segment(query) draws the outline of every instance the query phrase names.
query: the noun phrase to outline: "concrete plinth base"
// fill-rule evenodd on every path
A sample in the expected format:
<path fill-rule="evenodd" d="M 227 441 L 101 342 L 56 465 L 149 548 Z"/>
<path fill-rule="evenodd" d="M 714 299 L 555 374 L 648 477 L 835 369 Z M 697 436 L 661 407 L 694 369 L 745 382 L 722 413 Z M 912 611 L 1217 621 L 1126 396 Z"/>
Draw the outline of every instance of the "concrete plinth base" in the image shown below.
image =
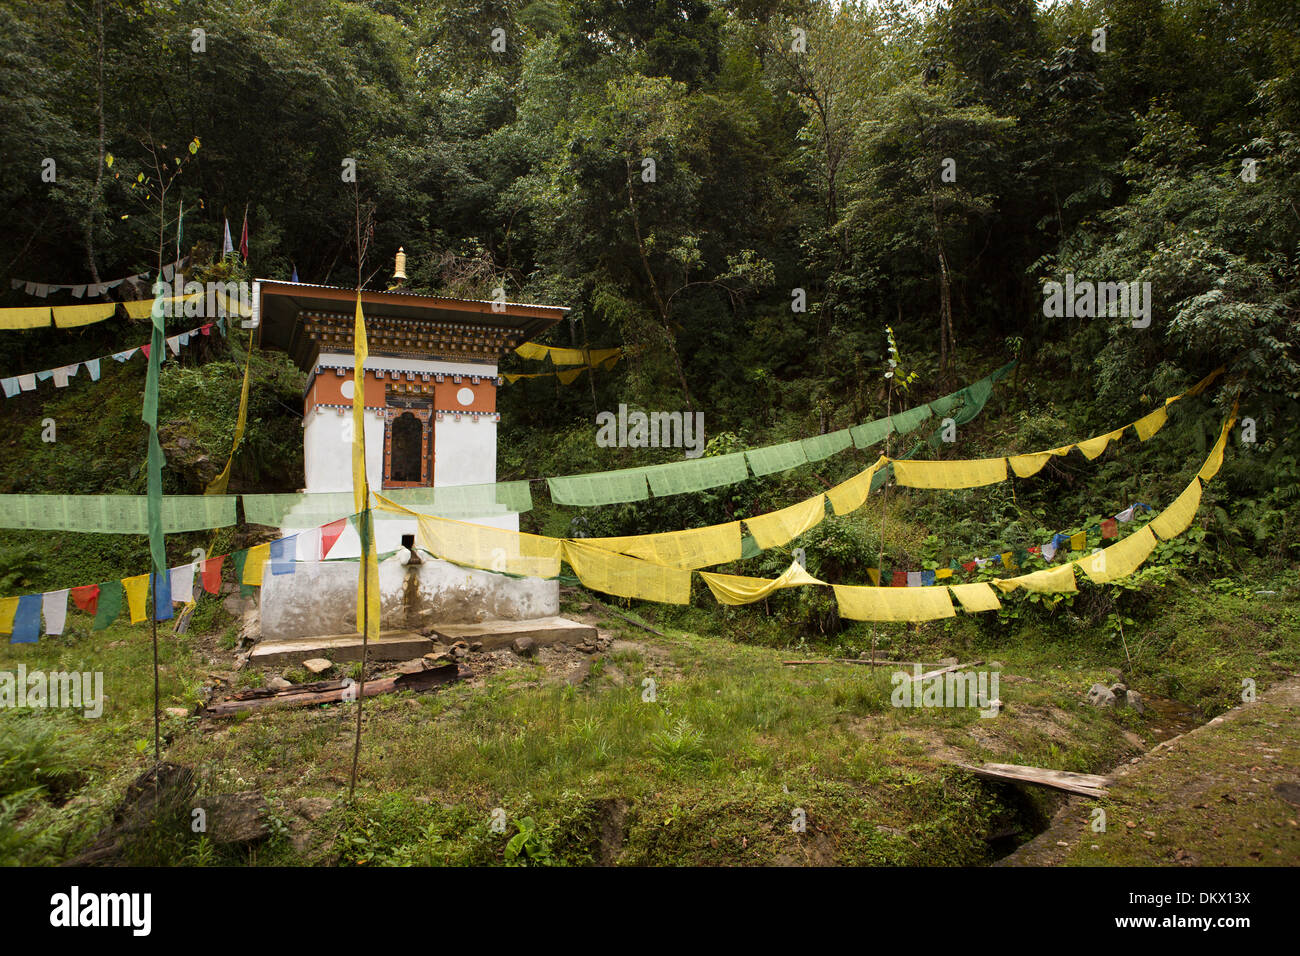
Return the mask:
<path fill-rule="evenodd" d="M 533 578 L 515 578 L 460 567 L 443 561 L 426 558 L 419 564 L 403 565 L 395 556 L 379 564 L 381 623 L 386 628 L 415 631 L 423 627 L 451 624 L 471 624 L 489 620 L 517 621 L 556 616 L 559 608 L 559 581 Z M 269 642 L 290 641 L 351 633 L 356 630 L 357 562 L 348 561 L 296 562 L 294 574 L 265 574 L 260 596 L 262 640 Z"/>
<path fill-rule="evenodd" d="M 362 660 L 362 637 L 357 634 L 318 637 L 299 640 L 261 642 L 250 653 L 250 663 L 262 665 L 276 665 L 297 664 L 313 658 L 322 657 L 336 663 Z M 374 661 L 404 661 L 418 658 L 440 646 L 431 638 L 405 631 L 381 632 L 379 639 L 368 642 L 367 659 Z"/>
<path fill-rule="evenodd" d="M 435 633 L 447 644 L 462 640 L 470 644 L 481 642 L 485 651 L 509 646 L 518 637 L 530 637 L 537 645 L 560 642 L 576 644 L 588 639 L 593 640 L 597 637 L 597 628 L 558 617 L 548 617 L 534 620 L 520 621 L 490 621 L 477 624 L 457 625 L 434 625 Z"/>

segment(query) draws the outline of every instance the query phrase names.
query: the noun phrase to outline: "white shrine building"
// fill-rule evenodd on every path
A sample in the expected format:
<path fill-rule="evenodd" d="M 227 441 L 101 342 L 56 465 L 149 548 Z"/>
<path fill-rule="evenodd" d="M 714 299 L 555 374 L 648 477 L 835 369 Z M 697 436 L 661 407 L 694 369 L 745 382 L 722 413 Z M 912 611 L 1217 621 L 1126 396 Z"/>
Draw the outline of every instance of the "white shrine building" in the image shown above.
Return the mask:
<path fill-rule="evenodd" d="M 364 364 L 366 466 L 370 487 L 378 492 L 496 483 L 499 362 L 508 352 L 559 322 L 569 311 L 563 307 L 455 299 L 398 290 L 361 292 L 369 355 Z M 339 515 L 351 512 L 355 289 L 263 279 L 254 281 L 252 321 L 260 328 L 260 346 L 284 350 L 309 377 L 303 399 L 304 471 L 301 490 L 310 496 L 305 514 L 284 516 L 285 536 L 318 524 L 322 508 L 334 507 Z M 383 630 L 419 627 L 423 624 L 544 617 L 558 612 L 558 582 L 495 575 L 405 553 L 380 564 Z M 355 633 L 356 562 L 336 560 L 359 555 L 359 538 L 350 524 L 323 562 L 298 561 L 293 575 L 266 575 L 261 593 L 263 638 L 284 640 Z M 413 545 L 417 521 L 375 512 L 376 544 L 381 554 Z M 518 531 L 518 515 L 494 504 L 490 490 L 482 514 L 456 514 L 456 519 Z M 397 278 L 403 278 L 404 255 L 399 254 Z"/>

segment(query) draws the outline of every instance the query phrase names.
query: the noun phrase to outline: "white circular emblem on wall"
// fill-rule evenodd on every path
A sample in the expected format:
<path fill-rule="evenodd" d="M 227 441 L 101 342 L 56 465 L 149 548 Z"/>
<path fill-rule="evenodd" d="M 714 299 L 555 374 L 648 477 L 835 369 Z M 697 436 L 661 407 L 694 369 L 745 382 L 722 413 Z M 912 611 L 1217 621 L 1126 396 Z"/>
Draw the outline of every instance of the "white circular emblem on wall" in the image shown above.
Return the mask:
<path fill-rule="evenodd" d="M 473 404 L 475 396 L 473 390 L 467 387 L 463 387 L 457 391 L 457 400 L 461 406 L 468 406 Z"/>
<path fill-rule="evenodd" d="M 355 380 L 349 379 L 342 382 L 341 391 L 343 398 L 351 400 L 355 394 Z"/>

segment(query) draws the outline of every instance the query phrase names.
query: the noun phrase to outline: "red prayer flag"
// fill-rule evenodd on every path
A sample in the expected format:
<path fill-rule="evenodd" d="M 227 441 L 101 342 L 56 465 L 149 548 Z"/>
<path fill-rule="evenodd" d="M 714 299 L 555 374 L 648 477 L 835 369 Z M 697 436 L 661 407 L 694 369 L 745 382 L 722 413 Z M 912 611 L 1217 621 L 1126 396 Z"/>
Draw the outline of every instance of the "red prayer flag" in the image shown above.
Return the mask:
<path fill-rule="evenodd" d="M 977 562 L 973 560 L 962 564 L 962 568 L 967 572 L 973 572 L 977 567 Z"/>
<path fill-rule="evenodd" d="M 322 527 L 321 532 L 321 554 L 322 558 L 326 557 L 346 526 L 349 519 L 343 517 Z"/>
<path fill-rule="evenodd" d="M 150 350 L 151 346 L 150 344 L 145 344 L 140 347 L 142 352 L 146 359 L 149 357 Z"/>
<path fill-rule="evenodd" d="M 1033 545 L 1028 548 L 1029 553 L 1037 554 L 1041 553 L 1041 545 Z"/>
<path fill-rule="evenodd" d="M 897 570 L 892 573 L 892 586 L 899 587 L 907 587 L 907 571 L 897 571 Z"/>
<path fill-rule="evenodd" d="M 98 585 L 88 585 L 70 588 L 71 595 L 76 606 L 82 611 L 93 614 L 97 613 L 97 605 L 100 589 Z"/>
<path fill-rule="evenodd" d="M 1116 520 L 1112 518 L 1108 518 L 1101 521 L 1101 535 L 1103 539 L 1115 538 L 1118 537 L 1118 524 Z"/>
<path fill-rule="evenodd" d="M 247 211 L 246 209 L 243 225 L 239 251 L 242 258 L 247 262 L 248 254 L 248 228 Z"/>
<path fill-rule="evenodd" d="M 221 587 L 221 573 L 225 555 L 206 559 L 203 563 L 202 570 L 202 582 L 205 591 L 212 594 L 219 594 Z"/>
<path fill-rule="evenodd" d="M 205 323 L 200 327 L 200 331 L 202 335 L 206 336 L 210 336 L 210 331 L 212 327 L 212 323 Z"/>

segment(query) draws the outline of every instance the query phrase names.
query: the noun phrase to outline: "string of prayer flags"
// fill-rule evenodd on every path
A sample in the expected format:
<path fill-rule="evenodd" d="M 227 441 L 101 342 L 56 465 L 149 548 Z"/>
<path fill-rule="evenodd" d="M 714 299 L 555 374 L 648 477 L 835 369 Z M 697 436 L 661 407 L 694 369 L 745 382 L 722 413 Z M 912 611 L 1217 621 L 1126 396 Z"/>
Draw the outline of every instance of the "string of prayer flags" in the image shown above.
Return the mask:
<path fill-rule="evenodd" d="M 86 495 L 15 494 L 0 496 L 0 528 L 121 534 L 144 534 L 149 532 L 148 497 L 135 495 Z M 161 496 L 161 526 L 164 533 L 178 533 L 227 527 L 236 523 L 236 500 L 234 496 L 213 497 L 194 495 Z"/>
<path fill-rule="evenodd" d="M 44 297 L 49 294 L 68 290 L 75 298 L 81 298 L 87 294 L 97 296 L 128 282 L 145 282 L 148 278 L 149 272 L 140 273 L 98 283 L 40 283 L 22 279 L 10 279 L 13 290 L 25 289 L 27 293 Z M 188 261 L 188 256 L 163 266 L 164 279 L 170 281 L 175 270 L 184 266 Z"/>
<path fill-rule="evenodd" d="M 71 378 L 75 378 L 83 364 L 86 368 L 89 379 L 96 382 L 100 380 L 102 360 L 113 358 L 122 363 L 128 360 L 139 350 L 148 355 L 148 347 L 137 347 L 107 356 L 102 356 L 73 363 L 58 368 L 41 370 L 30 374 L 0 378 L 0 388 L 6 398 L 14 397 L 22 391 L 33 391 L 37 382 L 52 380 L 56 388 L 66 388 Z M 190 341 L 194 334 L 208 334 L 212 324 L 206 324 L 176 336 L 177 344 L 176 352 Z"/>

